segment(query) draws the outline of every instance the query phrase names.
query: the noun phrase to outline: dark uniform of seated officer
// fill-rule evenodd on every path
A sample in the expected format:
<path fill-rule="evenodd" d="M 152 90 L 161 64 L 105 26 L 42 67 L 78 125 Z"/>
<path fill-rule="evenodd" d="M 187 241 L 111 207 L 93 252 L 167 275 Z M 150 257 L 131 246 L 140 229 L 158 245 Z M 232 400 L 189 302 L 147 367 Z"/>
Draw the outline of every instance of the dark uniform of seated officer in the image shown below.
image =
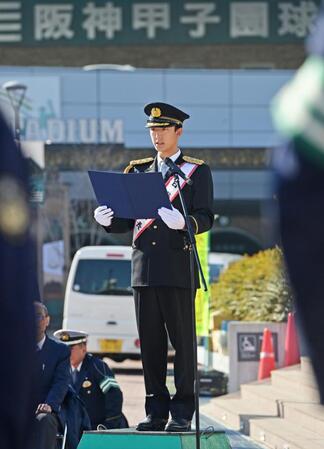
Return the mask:
<path fill-rule="evenodd" d="M 123 396 L 119 386 L 107 364 L 100 359 L 92 355 L 87 353 L 87 340 L 88 334 L 80 331 L 64 330 L 59 330 L 54 333 L 55 337 L 59 339 L 71 348 L 70 367 L 72 376 L 73 388 L 84 403 L 91 422 L 91 429 L 96 430 L 98 425 L 102 425 L 109 429 L 128 427 L 128 423 L 122 412 Z"/>
<path fill-rule="evenodd" d="M 98 207 L 94 213 L 95 220 L 105 228 L 107 232 L 125 232 L 133 229 L 132 279 L 144 374 L 146 393 L 145 407 L 147 416 L 136 428 L 141 431 L 188 431 L 191 427 L 191 422 L 194 411 L 194 374 L 193 351 L 190 257 L 185 221 L 178 190 L 172 179 L 172 174 L 163 159 L 170 158 L 192 181 L 192 186 L 181 180 L 181 187 L 190 218 L 192 229 L 197 234 L 208 231 L 212 226 L 214 217 L 212 208 L 213 204 L 213 185 L 210 169 L 204 162 L 184 155 L 178 147 L 178 141 L 183 131 L 182 124 L 190 115 L 167 103 L 152 103 L 145 106 L 144 111 L 148 116 L 147 125 L 153 145 L 156 151 L 155 157 L 131 161 L 124 173 L 142 173 L 161 172 L 173 207 L 170 209 L 163 207 L 158 210 L 159 219 L 153 220 L 144 217 L 135 221 L 116 217 L 108 205 Z M 174 366 L 176 393 L 171 399 L 166 383 L 168 340 L 168 334 L 175 351 L 175 359 Z M 194 279 L 195 289 L 199 286 L 198 270 L 195 265 Z M 169 413 L 171 417 L 168 423 Z"/>
<path fill-rule="evenodd" d="M 38 369 L 38 375 L 35 381 L 38 387 L 38 398 L 37 402 L 35 431 L 33 449 L 56 449 L 57 434 L 60 429 L 60 424 L 58 416 L 69 385 L 71 381 L 69 358 L 70 358 L 70 351 L 67 346 L 48 337 L 45 332 L 49 324 L 50 318 L 46 306 L 41 303 L 35 303 L 35 307 L 37 327 L 37 341 L 36 354 Z"/>

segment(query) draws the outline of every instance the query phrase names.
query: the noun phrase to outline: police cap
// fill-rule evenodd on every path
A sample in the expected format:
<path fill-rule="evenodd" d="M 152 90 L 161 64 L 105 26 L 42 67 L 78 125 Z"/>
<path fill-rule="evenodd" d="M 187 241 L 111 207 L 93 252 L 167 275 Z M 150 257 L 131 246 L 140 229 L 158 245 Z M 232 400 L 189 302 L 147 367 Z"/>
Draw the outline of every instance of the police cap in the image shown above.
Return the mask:
<path fill-rule="evenodd" d="M 82 331 L 78 331 L 65 329 L 61 329 L 54 332 L 54 337 L 58 339 L 64 343 L 70 346 L 82 343 L 85 343 L 87 340 L 88 334 Z"/>
<path fill-rule="evenodd" d="M 161 127 L 178 126 L 182 127 L 183 121 L 189 118 L 190 116 L 184 112 L 177 108 L 169 104 L 159 102 L 150 103 L 145 106 L 144 109 L 145 114 L 149 117 L 147 121 L 146 128 L 157 127 Z"/>

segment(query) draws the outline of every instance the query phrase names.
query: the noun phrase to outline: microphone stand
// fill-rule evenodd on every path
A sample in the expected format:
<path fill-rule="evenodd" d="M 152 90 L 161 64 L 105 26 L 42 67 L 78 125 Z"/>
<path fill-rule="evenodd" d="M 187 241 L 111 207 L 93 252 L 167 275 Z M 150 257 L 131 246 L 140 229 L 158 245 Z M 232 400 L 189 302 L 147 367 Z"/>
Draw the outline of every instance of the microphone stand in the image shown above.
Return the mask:
<path fill-rule="evenodd" d="M 196 444 L 196 449 L 200 449 L 200 429 L 199 406 L 199 388 L 197 352 L 196 320 L 195 305 L 195 296 L 194 273 L 194 261 L 197 264 L 201 280 L 205 291 L 207 291 L 207 284 L 202 269 L 197 250 L 195 237 L 192 229 L 190 220 L 187 209 L 180 186 L 180 182 L 178 173 L 174 173 L 174 177 L 176 182 L 183 211 L 186 225 L 186 229 L 189 239 L 190 267 L 191 289 L 192 322 L 193 340 L 192 342 L 193 348 L 194 376 L 194 390 L 195 406 Z"/>

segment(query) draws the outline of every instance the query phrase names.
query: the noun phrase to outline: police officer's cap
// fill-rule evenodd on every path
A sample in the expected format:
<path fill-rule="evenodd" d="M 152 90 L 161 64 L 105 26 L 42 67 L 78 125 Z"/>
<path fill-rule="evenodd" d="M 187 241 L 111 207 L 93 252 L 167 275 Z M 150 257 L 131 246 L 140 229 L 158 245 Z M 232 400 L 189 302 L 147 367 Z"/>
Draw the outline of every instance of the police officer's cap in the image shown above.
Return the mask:
<path fill-rule="evenodd" d="M 183 121 L 189 118 L 190 116 L 184 112 L 177 108 L 169 104 L 159 102 L 150 103 L 145 106 L 144 109 L 145 114 L 149 117 L 147 121 L 146 128 L 157 127 L 161 127 L 178 126 L 182 127 Z"/>
<path fill-rule="evenodd" d="M 65 329 L 61 329 L 54 332 L 54 337 L 58 339 L 64 343 L 70 346 L 82 343 L 85 343 L 87 340 L 88 334 L 82 331 L 78 331 Z"/>

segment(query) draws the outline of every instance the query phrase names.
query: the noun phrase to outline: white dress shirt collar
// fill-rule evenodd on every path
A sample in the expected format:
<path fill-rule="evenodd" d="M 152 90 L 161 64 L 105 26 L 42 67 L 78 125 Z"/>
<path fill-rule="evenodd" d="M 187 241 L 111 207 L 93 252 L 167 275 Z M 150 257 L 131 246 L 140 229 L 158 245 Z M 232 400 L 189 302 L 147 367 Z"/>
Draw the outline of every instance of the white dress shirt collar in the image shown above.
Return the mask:
<path fill-rule="evenodd" d="M 75 369 L 79 372 L 80 372 L 82 365 L 83 361 L 81 361 L 77 367 L 73 367 L 75 366 L 71 365 L 71 371 L 74 371 Z"/>
<path fill-rule="evenodd" d="M 46 334 L 37 344 L 38 349 L 41 350 L 44 344 L 46 339 Z"/>
<path fill-rule="evenodd" d="M 173 162 L 175 162 L 181 154 L 181 150 L 179 148 L 178 151 L 176 153 L 169 157 Z M 164 160 L 161 157 L 159 153 L 158 152 L 157 159 L 158 167 L 160 167 L 161 163 Z"/>

